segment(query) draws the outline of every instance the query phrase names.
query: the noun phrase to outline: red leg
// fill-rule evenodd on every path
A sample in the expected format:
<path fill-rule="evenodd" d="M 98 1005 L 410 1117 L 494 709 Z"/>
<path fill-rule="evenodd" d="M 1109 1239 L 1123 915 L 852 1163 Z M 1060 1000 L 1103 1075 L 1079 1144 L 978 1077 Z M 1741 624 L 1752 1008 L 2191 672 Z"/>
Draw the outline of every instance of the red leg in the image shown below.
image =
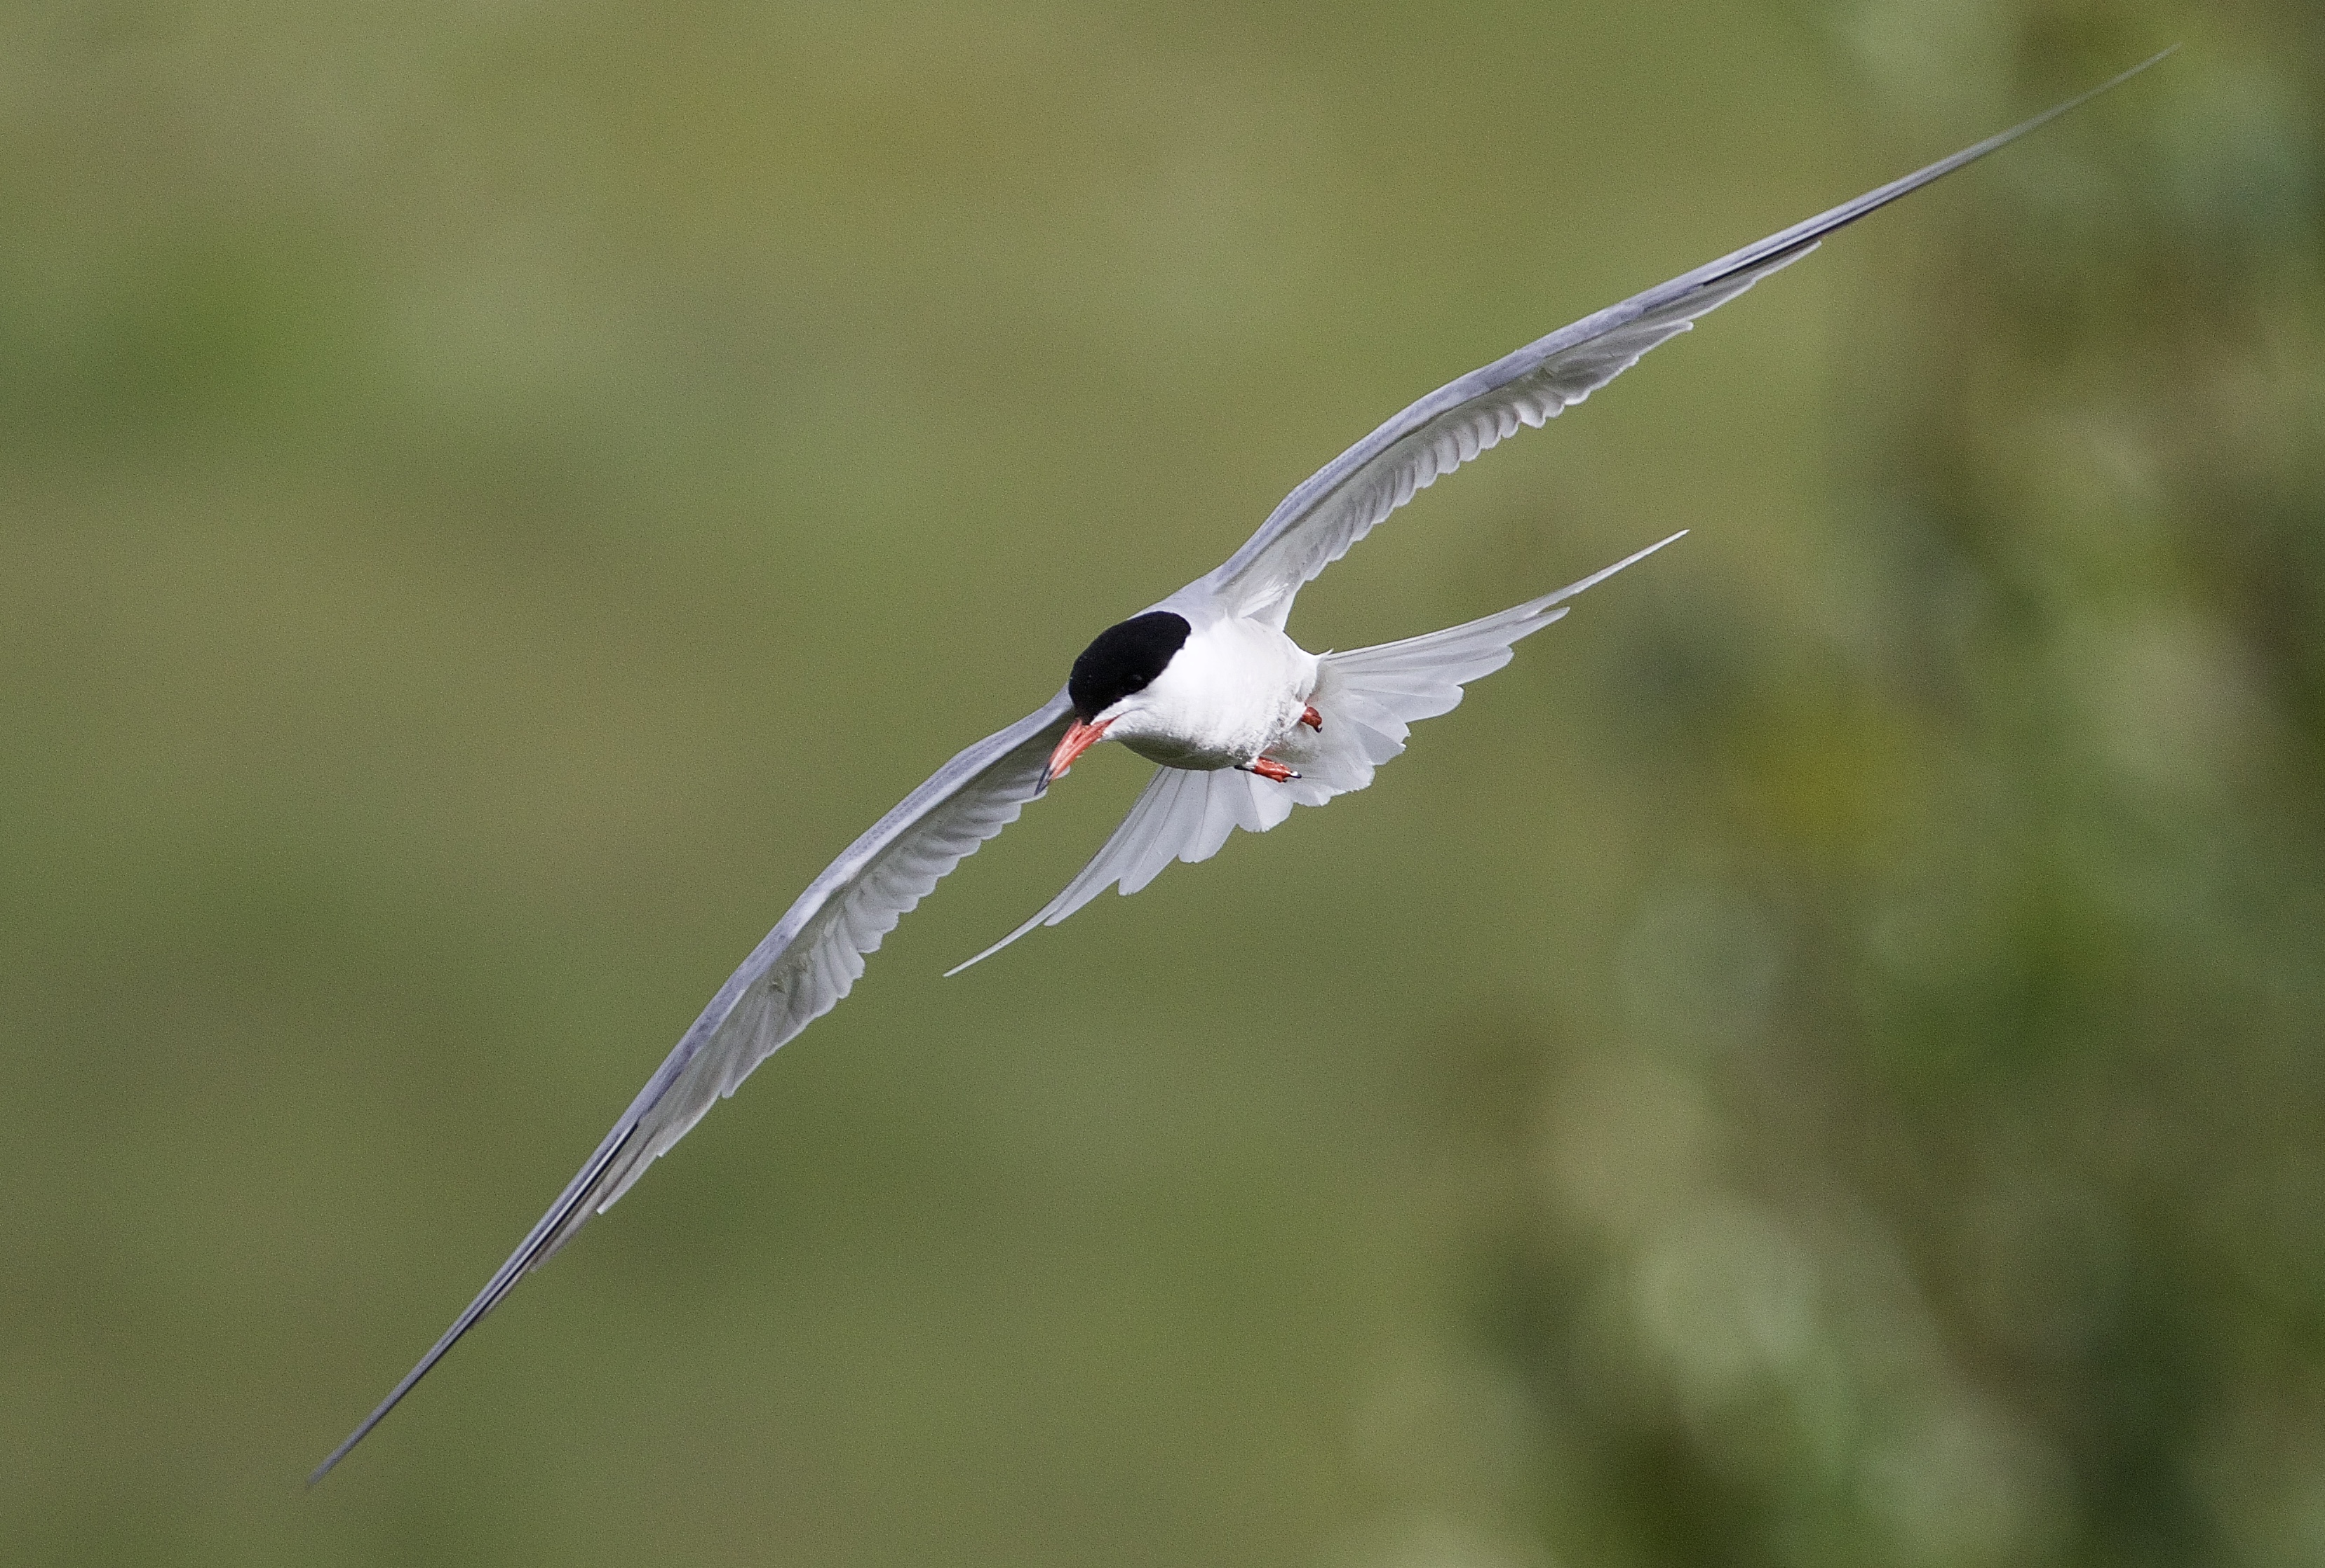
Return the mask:
<path fill-rule="evenodd" d="M 1320 733 L 1322 723 L 1321 716 L 1313 706 L 1306 706 L 1299 722 Z"/>
<path fill-rule="evenodd" d="M 1245 770 L 1274 782 L 1285 782 L 1299 779 L 1301 775 L 1280 761 L 1262 755 L 1248 765 L 1245 765 Z"/>

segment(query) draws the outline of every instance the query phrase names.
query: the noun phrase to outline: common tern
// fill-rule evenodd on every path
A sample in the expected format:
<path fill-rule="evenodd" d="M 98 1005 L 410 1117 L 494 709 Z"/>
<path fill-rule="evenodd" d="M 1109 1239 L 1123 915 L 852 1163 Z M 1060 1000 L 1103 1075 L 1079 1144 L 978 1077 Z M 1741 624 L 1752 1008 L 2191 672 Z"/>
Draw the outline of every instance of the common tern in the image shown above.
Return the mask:
<path fill-rule="evenodd" d="M 1568 586 L 1448 630 L 1347 652 L 1308 653 L 1283 631 L 1298 591 L 1419 491 L 1524 427 L 1536 429 L 1718 307 L 1814 249 L 1824 237 L 2038 128 L 2163 60 L 2170 50 L 2070 100 L 1959 152 L 1557 330 L 1430 393 L 1390 419 L 1295 488 L 1225 563 L 1136 616 L 1103 631 L 1074 662 L 1065 687 L 1023 719 L 961 751 L 845 850 L 811 884 L 710 1001 L 552 1205 L 438 1342 L 309 1478 L 312 1486 L 347 1455 L 521 1277 L 544 1263 L 768 1056 L 845 997 L 885 935 L 962 859 L 997 834 L 1093 744 L 1116 741 L 1159 766 L 1145 790 L 1088 864 L 1056 898 L 959 973 L 1041 926 L 1059 923 L 1109 886 L 1135 893 L 1173 861 L 1200 862 L 1217 853 L 1234 829 L 1264 833 L 1293 809 L 1366 787 L 1377 767 L 1402 752 L 1412 724 L 1453 708 L 1467 684 L 1508 663 L 1516 642 L 1567 614 L 1567 601 L 1681 536 L 1676 533 Z"/>

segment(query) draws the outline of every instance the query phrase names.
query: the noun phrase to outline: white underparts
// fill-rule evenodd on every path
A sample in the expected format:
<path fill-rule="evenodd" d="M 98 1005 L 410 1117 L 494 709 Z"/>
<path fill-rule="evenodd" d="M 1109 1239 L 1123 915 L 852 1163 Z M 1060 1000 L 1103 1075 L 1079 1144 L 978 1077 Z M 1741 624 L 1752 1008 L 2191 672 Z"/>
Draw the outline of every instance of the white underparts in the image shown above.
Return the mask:
<path fill-rule="evenodd" d="M 1199 625 L 1154 681 L 1100 715 L 1112 721 L 1106 735 L 1151 761 L 1183 770 L 1209 770 L 1246 766 L 1296 729 L 1318 680 L 1320 662 L 1280 631 L 1261 622 L 1230 616 Z"/>

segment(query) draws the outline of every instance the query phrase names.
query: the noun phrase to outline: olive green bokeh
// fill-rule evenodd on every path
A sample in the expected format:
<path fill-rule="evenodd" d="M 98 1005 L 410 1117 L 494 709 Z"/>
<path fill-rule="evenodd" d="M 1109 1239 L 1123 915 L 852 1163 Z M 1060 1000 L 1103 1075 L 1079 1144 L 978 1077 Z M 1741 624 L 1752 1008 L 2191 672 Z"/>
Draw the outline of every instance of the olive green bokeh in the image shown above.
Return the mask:
<path fill-rule="evenodd" d="M 17 6 L 0 23 L 0 1093 L 16 1135 L 0 1217 L 0 1558 L 15 1563 L 1584 1565 L 2295 1565 L 2325 1556 L 2325 28 L 2305 0 L 1412 6 Z M 1562 419 L 1426 494 L 1309 594 L 1292 629 L 1317 648 L 1396 637 L 1503 607 L 1683 526 L 1688 541 L 1592 594 L 1362 793 L 939 981 L 1056 890 L 1128 800 L 1144 765 L 1103 751 L 903 923 L 851 997 L 505 1305 L 320 1490 L 299 1481 L 444 1325 L 554 1194 L 711 990 L 824 861 L 953 749 L 1039 702 L 1089 634 L 1219 560 L 1292 483 L 1413 395 L 1562 322 L 1983 135 L 2176 41 L 2169 67 L 1829 244 Z"/>

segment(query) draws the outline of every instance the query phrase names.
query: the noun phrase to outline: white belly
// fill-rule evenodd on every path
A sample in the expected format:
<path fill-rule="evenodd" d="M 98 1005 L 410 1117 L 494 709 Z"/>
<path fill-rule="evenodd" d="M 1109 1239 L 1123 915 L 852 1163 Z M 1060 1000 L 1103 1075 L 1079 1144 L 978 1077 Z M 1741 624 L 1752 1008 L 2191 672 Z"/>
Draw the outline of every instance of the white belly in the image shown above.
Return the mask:
<path fill-rule="evenodd" d="M 1109 727 L 1107 739 L 1120 741 L 1141 756 L 1168 766 L 1207 770 L 1247 764 L 1291 733 L 1298 724 L 1316 683 L 1319 661 L 1274 626 L 1233 617 L 1198 627 L 1159 678 Z"/>

